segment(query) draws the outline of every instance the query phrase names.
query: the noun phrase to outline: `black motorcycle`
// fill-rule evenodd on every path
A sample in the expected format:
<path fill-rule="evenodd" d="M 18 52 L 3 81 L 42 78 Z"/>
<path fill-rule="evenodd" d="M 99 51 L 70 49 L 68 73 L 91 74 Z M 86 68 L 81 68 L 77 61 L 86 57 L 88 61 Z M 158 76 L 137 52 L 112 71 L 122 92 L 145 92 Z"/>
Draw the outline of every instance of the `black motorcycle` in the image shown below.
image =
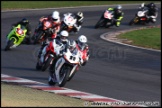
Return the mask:
<path fill-rule="evenodd" d="M 114 19 L 113 20 L 114 14 L 113 16 L 114 12 L 112 11 L 110 11 L 106 10 L 102 15 L 98 22 L 96 23 L 95 28 L 96 29 L 100 27 L 106 27 L 107 28 L 113 25 Z"/>

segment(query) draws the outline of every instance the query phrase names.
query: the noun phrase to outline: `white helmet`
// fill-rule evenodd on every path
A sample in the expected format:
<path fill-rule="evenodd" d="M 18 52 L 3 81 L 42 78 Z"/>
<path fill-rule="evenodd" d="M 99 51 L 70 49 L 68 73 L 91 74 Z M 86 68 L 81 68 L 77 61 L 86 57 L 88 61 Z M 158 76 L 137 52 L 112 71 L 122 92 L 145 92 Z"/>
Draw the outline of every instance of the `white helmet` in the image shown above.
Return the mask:
<path fill-rule="evenodd" d="M 78 41 L 81 43 L 87 43 L 87 37 L 84 35 L 82 35 L 78 37 Z"/>
<path fill-rule="evenodd" d="M 82 18 L 83 17 L 83 13 L 81 12 L 79 12 L 76 14 Z"/>
<path fill-rule="evenodd" d="M 57 11 L 53 11 L 52 16 L 52 17 L 54 21 L 58 21 L 60 19 L 59 12 Z"/>
<path fill-rule="evenodd" d="M 61 31 L 60 36 L 61 41 L 63 41 L 63 42 L 67 41 L 67 36 L 68 38 L 69 34 L 66 30 L 62 30 L 64 31 Z"/>
<path fill-rule="evenodd" d="M 116 8 L 116 9 L 121 10 L 122 8 L 121 4 L 120 6 L 119 4 Z"/>
<path fill-rule="evenodd" d="M 141 5 L 142 9 L 145 5 L 145 3 L 142 3 Z"/>

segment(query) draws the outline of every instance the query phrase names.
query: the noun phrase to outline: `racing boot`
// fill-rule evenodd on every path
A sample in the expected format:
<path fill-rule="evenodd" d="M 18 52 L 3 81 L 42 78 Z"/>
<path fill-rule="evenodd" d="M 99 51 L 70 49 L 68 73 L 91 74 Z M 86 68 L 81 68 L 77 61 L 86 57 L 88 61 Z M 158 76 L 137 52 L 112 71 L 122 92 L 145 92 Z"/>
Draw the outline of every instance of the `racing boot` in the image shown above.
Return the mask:
<path fill-rule="evenodd" d="M 57 81 L 56 78 L 55 72 L 51 70 L 49 71 L 49 75 L 48 84 L 51 85 L 55 85 Z"/>

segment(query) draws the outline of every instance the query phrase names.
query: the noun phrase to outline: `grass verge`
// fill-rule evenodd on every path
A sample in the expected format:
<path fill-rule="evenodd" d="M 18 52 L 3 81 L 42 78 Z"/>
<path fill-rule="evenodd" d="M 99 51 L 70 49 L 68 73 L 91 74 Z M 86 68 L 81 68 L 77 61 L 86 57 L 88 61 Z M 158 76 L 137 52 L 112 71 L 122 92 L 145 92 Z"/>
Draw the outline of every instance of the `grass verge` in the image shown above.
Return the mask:
<path fill-rule="evenodd" d="M 149 28 L 137 30 L 121 34 L 118 36 L 117 37 L 121 39 L 124 39 L 129 40 L 131 45 L 135 45 L 137 46 L 149 48 L 161 50 L 161 28 L 157 27 L 153 28 Z"/>
<path fill-rule="evenodd" d="M 29 9 L 42 8 L 50 8 L 65 7 L 81 6 L 85 6 L 100 5 L 111 5 L 115 4 L 113 5 L 124 4 L 134 4 L 139 3 L 139 4 L 144 2 L 145 3 L 149 3 L 149 1 L 1 1 L 1 10 L 12 9 L 26 9 L 31 8 Z M 161 3 L 158 1 L 153 1 L 156 3 Z"/>

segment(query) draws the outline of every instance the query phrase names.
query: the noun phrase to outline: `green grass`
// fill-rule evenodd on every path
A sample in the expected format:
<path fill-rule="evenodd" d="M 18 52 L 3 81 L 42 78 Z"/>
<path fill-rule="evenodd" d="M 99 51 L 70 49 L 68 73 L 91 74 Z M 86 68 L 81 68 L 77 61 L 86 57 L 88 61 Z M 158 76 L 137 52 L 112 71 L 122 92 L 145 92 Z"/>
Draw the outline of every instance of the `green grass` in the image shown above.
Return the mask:
<path fill-rule="evenodd" d="M 143 47 L 151 48 L 155 49 L 159 49 L 160 51 L 161 47 L 161 28 L 149 28 L 145 29 L 137 30 L 125 33 L 119 35 L 118 38 L 126 39 L 131 40 L 132 40 L 132 43 L 130 44 L 135 45 Z"/>
<path fill-rule="evenodd" d="M 11 9 L 22 9 L 33 8 L 31 9 L 40 8 L 49 8 L 64 7 L 80 6 L 84 6 L 99 5 L 110 5 L 115 4 L 113 5 L 122 4 L 128 4 L 139 3 L 139 4 L 144 2 L 146 3 L 150 3 L 147 1 L 1 1 L 1 8 L 2 10 Z M 155 1 L 159 3 L 161 2 L 157 1 Z"/>

